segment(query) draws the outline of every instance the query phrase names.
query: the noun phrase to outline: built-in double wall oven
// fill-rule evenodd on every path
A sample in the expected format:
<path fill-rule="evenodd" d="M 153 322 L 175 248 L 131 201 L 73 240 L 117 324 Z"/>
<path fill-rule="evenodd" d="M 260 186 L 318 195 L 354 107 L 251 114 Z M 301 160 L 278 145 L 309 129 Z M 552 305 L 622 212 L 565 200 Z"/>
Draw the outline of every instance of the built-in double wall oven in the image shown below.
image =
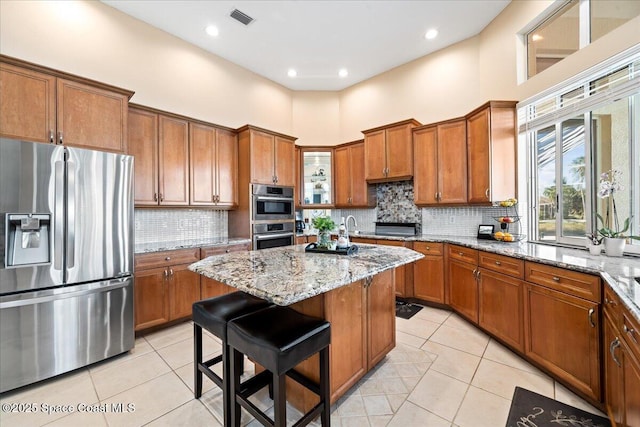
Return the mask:
<path fill-rule="evenodd" d="M 293 245 L 295 240 L 294 227 L 295 229 L 294 192 L 293 187 L 252 184 L 252 230 L 253 250 L 258 250 L 276 247 Z"/>

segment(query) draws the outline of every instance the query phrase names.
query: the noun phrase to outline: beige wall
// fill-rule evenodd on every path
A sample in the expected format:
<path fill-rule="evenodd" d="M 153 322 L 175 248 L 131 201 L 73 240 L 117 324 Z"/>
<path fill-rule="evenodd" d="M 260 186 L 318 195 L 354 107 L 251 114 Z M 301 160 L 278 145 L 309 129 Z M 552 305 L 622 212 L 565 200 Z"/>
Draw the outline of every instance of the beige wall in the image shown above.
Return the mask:
<path fill-rule="evenodd" d="M 136 91 L 131 101 L 138 103 L 231 127 L 239 127 L 248 123 L 289 134 L 292 130 L 292 104 L 291 91 L 253 73 L 96 1 L 61 2 L 43 1 L 4 1 L 0 2 L 0 53 Z"/>
<path fill-rule="evenodd" d="M 340 120 L 340 106 L 338 92 L 306 91 L 293 92 L 292 112 L 293 122 L 293 135 L 298 137 L 296 144 L 310 146 L 329 146 L 341 143 L 339 126 Z"/>
<path fill-rule="evenodd" d="M 517 34 L 555 2 L 551 0 L 513 1 L 481 34 L 377 76 L 339 92 L 294 92 L 139 21 L 96 1 L 60 2 L 24 1 L 0 1 L 0 52 L 5 54 L 136 91 L 134 102 L 232 127 L 249 123 L 298 137 L 301 145 L 330 145 L 362 138 L 361 130 L 413 117 L 424 124 L 463 115 L 489 99 L 526 99 L 627 48 L 640 43 L 640 16 L 531 79 L 519 84 L 518 75 L 524 71 L 517 59 L 525 53 Z"/>

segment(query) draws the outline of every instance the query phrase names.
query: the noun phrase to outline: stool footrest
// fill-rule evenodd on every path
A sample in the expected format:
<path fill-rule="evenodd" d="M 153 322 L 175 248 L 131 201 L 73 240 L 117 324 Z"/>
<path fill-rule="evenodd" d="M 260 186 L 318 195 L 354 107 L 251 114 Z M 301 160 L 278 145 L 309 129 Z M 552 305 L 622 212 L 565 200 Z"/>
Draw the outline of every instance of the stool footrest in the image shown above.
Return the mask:
<path fill-rule="evenodd" d="M 266 426 L 274 426 L 274 421 L 270 418 L 255 405 L 251 402 L 244 395 L 238 394 L 236 396 L 236 401 L 246 410 L 257 420 L 262 424 Z"/>
<path fill-rule="evenodd" d="M 212 370 L 208 367 L 212 365 L 207 365 L 204 363 L 198 363 L 198 370 L 201 372 L 217 385 L 218 387 L 222 388 L 223 386 L 223 379 L 212 371 Z"/>
<path fill-rule="evenodd" d="M 204 366 L 208 367 L 208 368 L 217 363 L 218 363 L 222 362 L 222 354 L 218 355 L 213 358 L 203 362 L 201 362 Z"/>
<path fill-rule="evenodd" d="M 320 388 L 318 384 L 302 374 L 292 369 L 285 374 L 297 382 L 317 395 L 320 395 Z"/>
<path fill-rule="evenodd" d="M 272 378 L 272 374 L 268 371 L 265 370 L 254 376 L 244 382 L 240 384 L 240 388 L 239 393 L 245 397 L 249 397 L 267 385 L 271 384 Z"/>

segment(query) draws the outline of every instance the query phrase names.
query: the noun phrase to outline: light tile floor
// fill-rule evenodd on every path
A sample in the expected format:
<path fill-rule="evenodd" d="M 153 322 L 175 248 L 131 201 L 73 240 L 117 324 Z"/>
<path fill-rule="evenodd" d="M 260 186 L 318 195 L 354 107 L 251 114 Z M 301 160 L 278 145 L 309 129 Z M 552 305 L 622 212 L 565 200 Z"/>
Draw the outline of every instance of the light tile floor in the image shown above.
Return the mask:
<path fill-rule="evenodd" d="M 601 415 L 599 411 L 461 318 L 449 311 L 425 307 L 410 320 L 397 318 L 397 346 L 380 364 L 332 407 L 332 425 L 337 427 L 374 426 L 422 427 L 426 426 L 501 427 L 505 425 L 514 388 L 519 386 Z M 176 326 L 137 338 L 135 348 L 129 353 L 17 391 L 1 395 L 0 425 L 5 426 L 220 426 L 222 418 L 222 399 L 220 390 L 205 378 L 203 396 L 199 401 L 193 398 L 193 352 L 192 322 L 185 322 Z M 220 341 L 208 334 L 204 340 L 204 353 L 211 356 L 220 352 Z M 264 390 L 256 395 L 256 403 L 261 409 L 273 411 L 267 394 Z M 253 427 L 260 425 L 243 412 L 243 424 Z M 20 404 L 13 406 L 22 412 L 5 412 L 5 404 Z M 298 415 L 294 409 L 288 408 L 292 422 Z M 248 376 L 253 371 L 247 363 Z"/>

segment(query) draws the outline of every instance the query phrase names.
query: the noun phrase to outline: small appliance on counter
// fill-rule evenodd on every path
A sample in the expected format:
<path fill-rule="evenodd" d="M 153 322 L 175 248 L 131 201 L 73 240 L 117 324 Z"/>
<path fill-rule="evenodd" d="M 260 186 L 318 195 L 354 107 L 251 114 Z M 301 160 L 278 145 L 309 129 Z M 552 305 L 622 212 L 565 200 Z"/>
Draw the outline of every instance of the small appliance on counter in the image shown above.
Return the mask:
<path fill-rule="evenodd" d="M 388 222 L 375 222 L 375 234 L 378 235 L 394 236 L 407 237 L 414 236 L 419 234 L 419 223 L 410 223 Z"/>
<path fill-rule="evenodd" d="M 295 230 L 297 233 L 305 231 L 306 225 L 301 211 L 296 211 L 295 218 Z"/>

